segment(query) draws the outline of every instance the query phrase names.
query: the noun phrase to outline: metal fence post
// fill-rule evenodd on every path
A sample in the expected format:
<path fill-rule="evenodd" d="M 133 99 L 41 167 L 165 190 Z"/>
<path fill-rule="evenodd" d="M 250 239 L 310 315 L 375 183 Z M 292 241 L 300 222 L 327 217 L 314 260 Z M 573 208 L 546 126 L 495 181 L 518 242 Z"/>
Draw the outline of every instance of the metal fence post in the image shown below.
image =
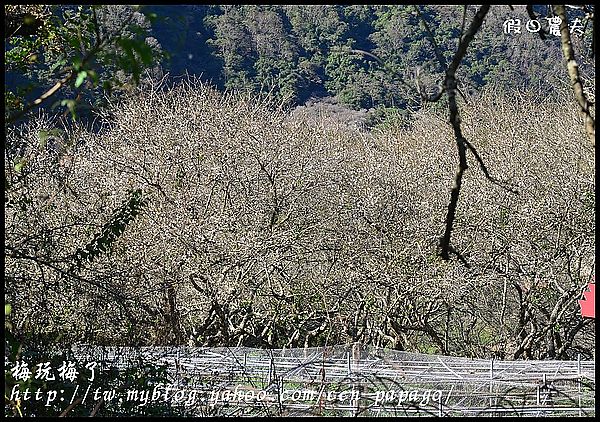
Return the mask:
<path fill-rule="evenodd" d="M 489 404 L 490 408 L 494 406 L 492 405 L 493 389 L 493 377 L 494 363 L 494 359 L 492 358 L 490 362 L 489 389 L 490 396 L 489 399 Z"/>
<path fill-rule="evenodd" d="M 354 342 L 352 346 L 352 366 L 355 370 L 359 370 L 359 365 L 361 353 L 361 346 L 360 342 Z M 360 412 L 360 397 L 355 400 L 355 405 L 353 413 L 353 416 L 357 417 Z M 358 391 L 361 395 L 361 387 L 359 383 L 354 383 L 352 387 L 352 391 Z M 349 371 L 350 369 L 350 353 L 348 354 L 349 358 Z"/>
<path fill-rule="evenodd" d="M 578 399 L 579 415 L 581 418 L 582 414 L 582 402 L 581 404 L 582 396 L 581 398 L 582 389 L 581 364 L 581 356 L 578 352 L 577 359 L 577 365 L 578 385 Z"/>

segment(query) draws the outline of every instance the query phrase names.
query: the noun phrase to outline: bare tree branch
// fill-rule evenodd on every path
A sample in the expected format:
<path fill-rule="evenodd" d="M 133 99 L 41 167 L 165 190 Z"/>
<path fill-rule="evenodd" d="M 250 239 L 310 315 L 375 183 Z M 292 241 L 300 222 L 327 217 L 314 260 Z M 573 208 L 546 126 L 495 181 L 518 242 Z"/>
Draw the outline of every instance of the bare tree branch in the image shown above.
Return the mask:
<path fill-rule="evenodd" d="M 491 182 L 510 192 L 515 194 L 519 194 L 518 190 L 508 186 L 490 175 L 482 159 L 477 151 L 473 145 L 465 139 L 464 140 L 468 148 L 472 153 L 478 162 L 482 171 L 487 179 Z"/>
<path fill-rule="evenodd" d="M 565 9 L 565 5 L 553 5 L 553 9 L 557 16 L 561 18 L 561 26 L 560 26 L 562 50 L 566 61 L 568 72 L 577 102 L 580 108 L 580 112 L 583 116 L 585 129 L 594 147 L 595 147 L 595 122 L 590 112 L 590 104 L 585 95 L 582 82 L 580 75 L 571 40 L 569 28 Z"/>
<path fill-rule="evenodd" d="M 533 9 L 533 4 L 532 6 L 531 4 L 526 6 L 526 10 L 530 19 L 535 20 L 539 19 L 538 18 Z M 546 40 L 547 36 L 547 32 L 544 28 L 540 28 L 538 32 L 539 36 L 541 40 Z"/>
<path fill-rule="evenodd" d="M 460 125 L 460 119 L 456 97 L 457 84 L 455 74 L 465 54 L 470 43 L 479 29 L 490 7 L 489 5 L 484 5 L 478 11 L 473 19 L 469 28 L 462 38 L 456 53 L 451 63 L 446 72 L 446 91 L 448 95 L 450 115 L 450 119 L 455 135 L 459 159 L 459 164 L 451 191 L 451 197 L 446 218 L 446 225 L 444 233 L 440 240 L 440 256 L 445 260 L 449 259 L 451 233 L 453 225 L 464 172 L 468 167 L 466 156 L 466 147 L 467 143 L 462 133 Z"/>
<path fill-rule="evenodd" d="M 420 20 L 424 27 L 429 37 L 433 47 L 437 59 L 443 70 L 447 67 L 446 61 L 438 46 L 433 33 L 424 17 L 421 12 L 418 5 L 414 7 L 417 14 L 420 18 Z"/>

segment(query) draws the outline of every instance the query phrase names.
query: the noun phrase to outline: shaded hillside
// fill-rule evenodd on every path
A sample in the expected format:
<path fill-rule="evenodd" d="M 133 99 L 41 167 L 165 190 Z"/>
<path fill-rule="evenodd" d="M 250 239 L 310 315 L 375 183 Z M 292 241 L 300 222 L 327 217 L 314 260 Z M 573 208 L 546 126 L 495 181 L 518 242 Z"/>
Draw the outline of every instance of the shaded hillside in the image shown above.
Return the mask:
<path fill-rule="evenodd" d="M 247 5 L 243 6 L 156 6 L 152 8 L 171 25 L 154 24 L 153 33 L 167 50 L 173 51 L 174 59 L 167 67 L 176 75 L 186 72 L 217 82 L 219 86 L 253 91 L 270 90 L 294 103 L 302 103 L 312 96 L 336 96 L 351 107 L 402 106 L 414 101 L 415 93 L 406 91 L 399 82 L 401 78 L 412 84 L 417 70 L 421 83 L 432 88 L 442 75 L 421 16 L 435 36 L 437 44 L 447 59 L 453 54 L 460 34 L 463 11 L 463 6 L 418 6 L 420 17 L 413 6 L 356 5 L 268 6 Z M 530 88 L 552 95 L 566 75 L 558 37 L 548 34 L 543 41 L 537 34 L 525 31 L 525 23 L 530 19 L 524 7 L 494 6 L 464 61 L 460 75 L 463 89 L 478 89 L 491 82 L 506 90 Z M 507 34 L 503 32 L 503 22 L 511 18 L 520 18 L 523 26 L 521 34 Z M 548 30 L 547 7 L 540 6 L 532 8 L 539 16 L 543 32 Z M 385 70 L 370 57 L 351 52 L 359 50 L 372 52 L 390 66 Z M 582 70 L 589 78 L 593 78 L 592 59 L 580 60 Z M 589 47 L 590 38 L 575 39 L 577 47 L 584 50 Z M 473 15 L 475 8 L 470 6 L 466 11 L 467 21 Z M 572 18 L 578 10 L 571 10 Z"/>
<path fill-rule="evenodd" d="M 126 58 L 135 59 L 137 52 L 124 51 L 118 46 L 97 60 L 97 74 L 107 76 L 88 88 L 86 84 L 61 93 L 61 100 L 78 99 L 83 110 L 105 106 L 102 95 L 129 90 L 135 72 L 155 78 L 166 72 L 176 78 L 186 74 L 194 75 L 219 87 L 252 92 L 270 92 L 291 106 L 300 105 L 312 98 L 334 97 L 341 103 L 355 109 L 421 107 L 416 81 L 427 92 L 434 92 L 444 75 L 430 38 L 434 38 L 446 61 L 454 54 L 462 28 L 470 22 L 476 10 L 475 6 L 339 5 L 164 5 L 143 7 L 134 20 L 139 27 L 126 36 L 147 44 L 154 62 L 129 64 Z M 558 36 L 548 34 L 542 39 L 538 34 L 526 31 L 524 25 L 530 18 L 524 6 L 496 6 L 492 7 L 462 62 L 458 75 L 461 90 L 473 92 L 491 83 L 507 92 L 516 89 L 531 89 L 554 96 L 567 78 Z M 24 69 L 9 65 L 28 51 L 22 47 L 33 41 L 13 37 L 4 45 L 10 62 L 5 68 L 7 80 L 6 92 L 32 100 L 53 85 L 60 76 L 61 66 L 69 65 L 73 52 L 69 49 L 64 57 L 47 51 L 34 55 L 37 61 L 22 63 Z M 572 36 L 579 65 L 586 82 L 595 79 L 595 69 L 590 54 L 592 26 L 587 24 L 582 36 Z M 130 6 L 103 6 L 99 11 L 101 31 L 117 27 L 128 16 L 125 12 Z M 60 6 L 51 8 L 54 17 L 65 22 L 87 16 L 74 14 L 75 6 Z M 547 6 L 536 6 L 531 10 L 541 22 L 541 30 L 547 32 L 552 13 Z M 521 19 L 521 34 L 505 34 L 502 25 L 508 19 Z M 583 18 L 584 11 L 568 7 L 569 19 Z M 374 54 L 385 63 L 384 67 L 368 54 Z M 60 100 L 45 107 L 61 105 Z M 104 81 L 110 82 L 108 91 Z"/>

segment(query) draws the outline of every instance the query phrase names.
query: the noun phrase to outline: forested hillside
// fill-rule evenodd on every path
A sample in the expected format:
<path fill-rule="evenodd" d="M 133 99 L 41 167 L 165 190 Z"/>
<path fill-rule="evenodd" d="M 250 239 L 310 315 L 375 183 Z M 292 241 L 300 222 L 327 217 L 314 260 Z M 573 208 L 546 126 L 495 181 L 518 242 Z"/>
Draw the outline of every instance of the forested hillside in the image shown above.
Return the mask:
<path fill-rule="evenodd" d="M 456 49 L 459 36 L 477 10 L 476 6 L 340 5 L 295 6 L 291 5 L 179 5 L 174 6 L 146 6 L 134 20 L 138 30 L 132 32 L 149 46 L 141 57 L 148 66 L 152 57 L 160 68 L 150 72 L 151 78 L 168 71 L 173 78 L 186 74 L 195 75 L 223 89 L 270 92 L 291 106 L 303 104 L 311 98 L 333 97 L 342 104 L 354 109 L 419 108 L 421 104 L 416 83 L 433 92 L 444 76 L 429 35 L 433 35 L 438 48 L 446 60 L 450 60 Z M 469 93 L 490 84 L 503 90 L 530 89 L 551 97 L 564 85 L 567 76 L 560 46 L 560 37 L 548 34 L 552 11 L 546 6 L 534 6 L 531 11 L 541 24 L 540 32 L 528 32 L 524 26 L 530 18 L 526 6 L 493 6 L 461 64 L 458 75 L 462 92 Z M 580 70 L 586 80 L 595 79 L 593 60 L 590 53 L 592 28 L 585 28 L 581 35 L 572 36 Z M 97 60 L 121 87 L 127 80 L 126 75 L 137 70 L 131 66 L 120 66 L 124 61 L 112 50 Z M 128 6 L 121 6 L 122 11 L 102 12 L 101 26 L 114 29 L 124 22 Z M 27 64 L 30 75 L 32 64 L 59 69 L 54 60 L 68 61 L 69 51 L 64 59 L 56 58 L 57 52 L 38 57 L 36 62 Z M 521 33 L 504 33 L 504 22 L 508 19 L 521 19 Z M 58 18 L 69 12 L 74 20 L 77 16 L 76 7 L 61 6 L 50 11 Z M 50 84 L 52 72 L 35 72 L 33 92 L 36 84 Z M 24 70 L 9 65 L 7 70 L 10 82 Z M 584 12 L 576 8 L 567 10 L 571 19 L 586 17 Z M 10 50 L 11 59 L 27 47 L 22 43 L 16 43 L 19 48 Z M 99 101 L 97 88 L 87 100 L 91 103 Z M 374 54 L 382 63 L 364 52 Z"/>
<path fill-rule="evenodd" d="M 161 43 L 169 37 L 168 50 L 173 51 L 172 70 L 176 75 L 185 70 L 211 80 L 221 87 L 253 90 L 270 90 L 296 104 L 304 102 L 312 96 L 336 95 L 341 102 L 355 108 L 416 105 L 416 93 L 400 84 L 398 80 L 412 81 L 417 71 L 422 84 L 431 85 L 439 83 L 441 70 L 421 17 L 434 32 L 436 41 L 446 60 L 450 59 L 457 46 L 457 37 L 460 33 L 463 14 L 470 20 L 477 7 L 423 5 L 419 6 L 354 5 L 280 6 L 247 5 L 243 6 L 215 6 L 159 7 L 153 8 L 159 15 L 167 15 L 163 21 L 156 24 L 153 33 Z M 498 6 L 487 16 L 477 39 L 470 49 L 461 67 L 460 77 L 463 90 L 472 91 L 492 82 L 505 89 L 530 88 L 549 95 L 556 92 L 566 74 L 562 64 L 559 37 L 549 36 L 544 41 L 535 33 L 526 32 L 524 25 L 529 18 L 524 7 Z M 523 23 L 522 34 L 507 34 L 503 32 L 503 21 L 518 17 Z M 546 31 L 548 7 L 535 7 L 534 11 L 538 14 Z M 385 68 L 371 58 L 355 51 L 359 50 L 373 53 L 387 64 Z M 579 65 L 587 72 L 591 72 L 592 58 Z M 577 38 L 578 47 L 591 41 Z"/>

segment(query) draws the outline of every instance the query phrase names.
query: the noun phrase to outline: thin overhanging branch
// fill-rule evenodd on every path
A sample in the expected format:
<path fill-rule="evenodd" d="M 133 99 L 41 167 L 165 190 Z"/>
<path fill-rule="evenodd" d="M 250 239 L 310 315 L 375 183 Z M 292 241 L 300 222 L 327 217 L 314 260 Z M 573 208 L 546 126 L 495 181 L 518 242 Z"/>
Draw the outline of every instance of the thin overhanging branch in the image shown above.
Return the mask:
<path fill-rule="evenodd" d="M 535 20 L 539 19 L 538 18 L 533 9 L 533 5 L 530 4 L 526 6 L 526 10 L 530 19 Z M 541 40 L 546 40 L 548 32 L 543 28 L 539 28 L 541 29 L 537 32 Z"/>
<path fill-rule="evenodd" d="M 451 191 L 451 195 L 445 222 L 445 229 L 439 244 L 440 255 L 444 260 L 448 260 L 450 252 L 454 253 L 468 267 L 466 260 L 450 244 L 450 239 L 453 226 L 464 173 L 468 167 L 466 154 L 468 150 L 473 154 L 486 178 L 493 183 L 512 193 L 518 194 L 517 190 L 503 183 L 491 176 L 477 150 L 462 134 L 461 124 L 456 96 L 457 92 L 464 97 L 457 84 L 456 73 L 459 66 L 467 51 L 469 45 L 480 28 L 490 8 L 490 5 L 484 5 L 477 12 L 468 29 L 464 31 L 466 12 L 466 7 L 463 13 L 463 21 L 461 25 L 461 33 L 457 50 L 450 64 L 448 65 L 434 37 L 433 32 L 425 20 L 418 7 L 414 7 L 423 24 L 434 49 L 436 57 L 442 68 L 446 69 L 445 78 L 437 94 L 429 98 L 422 92 L 417 80 L 417 89 L 423 100 L 434 102 L 438 101 L 444 93 L 448 94 L 450 118 L 456 141 L 459 162 Z M 352 49 L 351 53 L 358 53 L 374 59 L 384 68 L 389 69 L 385 62 L 375 55 L 367 51 Z M 404 81 L 400 80 L 403 85 L 408 86 Z"/>
<path fill-rule="evenodd" d="M 48 90 L 36 99 L 29 103 L 22 109 L 14 113 L 7 118 L 7 123 L 12 123 L 21 118 L 30 111 L 44 103 L 49 98 L 53 96 L 58 91 L 72 80 L 79 72 L 75 69 L 71 69 L 66 76 L 57 82 Z M 86 54 L 82 60 L 82 67 L 90 61 L 98 52 L 102 48 L 102 44 L 98 43 L 91 51 Z"/>
<path fill-rule="evenodd" d="M 467 147 L 471 152 L 473 154 L 486 178 L 492 183 L 497 185 L 503 189 L 510 192 L 514 194 L 519 194 L 518 190 L 514 188 L 509 186 L 506 183 L 502 182 L 490 175 L 485 164 L 479 154 L 475 148 L 468 140 L 464 139 L 464 141 Z"/>
<path fill-rule="evenodd" d="M 564 5 L 553 5 L 553 9 L 556 15 L 561 18 L 561 24 L 560 29 L 562 50 L 566 61 L 567 69 L 574 92 L 575 98 L 579 106 L 581 114 L 584 120 L 584 126 L 587 134 L 590 139 L 593 146 L 595 147 L 595 122 L 590 112 L 590 104 L 583 90 L 583 86 L 573 48 L 570 35 L 566 13 Z"/>
<path fill-rule="evenodd" d="M 434 54 L 435 52 L 436 57 L 443 69 L 447 68 L 446 60 L 440 50 L 439 46 L 438 46 L 433 33 L 429 26 L 429 25 L 422 14 L 420 10 L 420 6 L 416 5 L 414 7 L 418 16 L 419 16 L 420 20 L 424 27 L 430 39 L 430 41 L 434 49 Z"/>
<path fill-rule="evenodd" d="M 483 5 L 478 11 L 473 19 L 469 28 L 461 39 L 457 52 L 454 57 L 448 69 L 447 76 L 449 72 L 454 76 L 457 69 L 465 54 L 470 43 L 479 29 L 482 24 L 485 17 L 490 9 L 490 5 Z"/>
<path fill-rule="evenodd" d="M 446 218 L 445 230 L 440 240 L 440 256 L 445 260 L 449 260 L 450 244 L 450 238 L 455 218 L 458 201 L 462 184 L 462 178 L 464 173 L 468 168 L 466 153 L 466 141 L 462 134 L 456 99 L 456 81 L 454 76 L 447 77 L 446 84 L 446 89 L 448 96 L 450 115 L 450 120 L 455 134 L 459 163 L 451 190 L 451 195 Z"/>
<path fill-rule="evenodd" d="M 445 229 L 444 233 L 440 239 L 440 255 L 444 260 L 448 260 L 451 249 L 450 244 L 450 239 L 456 212 L 462 181 L 463 174 L 468 167 L 466 156 L 467 142 L 463 136 L 460 124 L 460 119 L 456 97 L 457 84 L 456 79 L 456 72 L 465 54 L 470 43 L 481 26 L 486 15 L 490 9 L 490 5 L 484 5 L 479 9 L 465 34 L 462 38 L 456 53 L 446 72 L 445 85 L 449 103 L 450 119 L 454 132 L 459 159 L 459 164 L 455 176 L 451 192 L 451 196 L 447 212 Z"/>
<path fill-rule="evenodd" d="M 115 302 L 121 307 L 130 322 L 137 321 L 127 306 L 131 299 L 127 297 L 116 289 L 98 281 L 80 276 L 73 271 L 64 269 L 52 262 L 35 256 L 29 255 L 13 247 L 6 245 L 5 248 L 5 256 L 17 259 L 22 259 L 34 262 L 39 265 L 49 268 L 68 280 L 70 278 L 76 281 L 96 287 L 104 291 L 112 297 L 116 299 Z M 140 303 L 140 304 L 148 314 L 152 314 L 153 310 L 149 307 Z"/>

